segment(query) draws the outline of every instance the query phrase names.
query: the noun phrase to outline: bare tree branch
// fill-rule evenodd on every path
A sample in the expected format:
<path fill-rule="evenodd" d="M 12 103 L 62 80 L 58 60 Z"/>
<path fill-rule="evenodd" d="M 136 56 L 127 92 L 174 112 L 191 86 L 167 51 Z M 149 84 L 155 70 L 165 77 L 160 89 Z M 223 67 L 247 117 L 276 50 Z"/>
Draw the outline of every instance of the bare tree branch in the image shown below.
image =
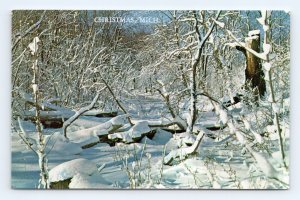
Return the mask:
<path fill-rule="evenodd" d="M 88 111 L 92 109 L 95 105 L 99 98 L 101 92 L 105 89 L 107 88 L 105 87 L 101 89 L 99 90 L 101 91 L 98 91 L 92 102 L 87 106 L 82 108 L 78 111 L 71 117 L 66 121 L 63 124 L 63 133 L 66 139 L 67 137 L 67 128 L 77 119 L 83 114 Z"/>

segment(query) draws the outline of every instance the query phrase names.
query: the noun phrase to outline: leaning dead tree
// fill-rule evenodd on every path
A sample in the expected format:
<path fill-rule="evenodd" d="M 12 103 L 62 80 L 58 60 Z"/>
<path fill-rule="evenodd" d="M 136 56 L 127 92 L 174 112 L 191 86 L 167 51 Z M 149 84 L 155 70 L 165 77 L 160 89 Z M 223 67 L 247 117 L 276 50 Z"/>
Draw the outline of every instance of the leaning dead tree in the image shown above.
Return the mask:
<path fill-rule="evenodd" d="M 264 95 L 266 91 L 266 84 L 264 78 L 264 73 L 262 69 L 261 59 L 246 49 L 251 49 L 255 51 L 256 52 L 260 52 L 260 32 L 259 30 L 249 31 L 248 36 L 248 37 L 245 38 L 245 43 L 242 44 L 242 45 L 238 43 L 234 43 L 234 47 L 245 55 L 246 61 L 246 67 L 245 72 L 246 84 L 250 84 L 251 89 L 254 91 L 255 96 L 260 96 L 260 97 Z"/>

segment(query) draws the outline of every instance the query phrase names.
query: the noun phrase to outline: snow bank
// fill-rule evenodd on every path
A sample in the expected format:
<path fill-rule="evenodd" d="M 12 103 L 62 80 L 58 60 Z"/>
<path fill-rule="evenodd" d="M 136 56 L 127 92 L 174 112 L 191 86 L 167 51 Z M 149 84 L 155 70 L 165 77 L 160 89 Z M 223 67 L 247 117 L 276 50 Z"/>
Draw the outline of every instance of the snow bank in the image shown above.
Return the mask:
<path fill-rule="evenodd" d="M 97 126 L 98 125 L 101 123 L 104 123 L 110 120 L 110 118 L 99 118 L 91 116 L 81 116 L 81 117 L 75 120 L 70 126 L 69 128 L 68 126 L 68 130 L 71 130 L 69 129 L 74 126 L 76 127 L 80 127 L 82 130 L 83 128 L 85 129 Z M 70 132 L 72 131 L 68 131 Z"/>
<path fill-rule="evenodd" d="M 78 144 L 82 147 L 100 142 L 100 140 L 96 133 L 86 132 L 83 130 L 81 131 L 79 131 L 69 134 L 68 137 L 72 142 Z"/>
<path fill-rule="evenodd" d="M 90 175 L 97 171 L 97 169 L 96 164 L 86 159 L 80 158 L 78 159 L 72 160 L 61 164 L 55 167 L 49 171 L 49 178 L 50 182 L 56 182 L 61 181 L 72 178 L 73 177 L 77 174 L 88 175 Z"/>
<path fill-rule="evenodd" d="M 47 144 L 46 148 L 46 152 L 49 152 L 50 150 L 50 154 L 56 154 L 69 155 L 73 155 L 78 154 L 82 152 L 82 149 L 80 145 L 69 141 L 62 135 L 58 131 L 51 136 L 47 136 L 46 135 L 45 140 Z"/>
<path fill-rule="evenodd" d="M 203 112 L 205 113 L 201 113 L 201 117 L 196 121 L 196 124 L 201 124 L 201 126 L 207 128 L 216 127 L 220 127 L 220 121 L 219 117 L 214 113 L 216 112 Z M 226 120 L 225 118 L 224 120 Z"/>
<path fill-rule="evenodd" d="M 193 188 L 199 188 L 200 184 L 204 186 L 209 184 L 210 183 L 206 183 L 209 181 L 207 177 L 207 169 L 204 162 L 198 158 L 194 158 L 192 159 L 188 159 L 177 165 L 172 166 L 170 167 L 166 167 L 163 171 L 162 179 L 162 183 L 160 183 L 164 185 L 164 188 L 176 188 L 176 186 L 181 185 L 178 188 L 192 189 Z"/>

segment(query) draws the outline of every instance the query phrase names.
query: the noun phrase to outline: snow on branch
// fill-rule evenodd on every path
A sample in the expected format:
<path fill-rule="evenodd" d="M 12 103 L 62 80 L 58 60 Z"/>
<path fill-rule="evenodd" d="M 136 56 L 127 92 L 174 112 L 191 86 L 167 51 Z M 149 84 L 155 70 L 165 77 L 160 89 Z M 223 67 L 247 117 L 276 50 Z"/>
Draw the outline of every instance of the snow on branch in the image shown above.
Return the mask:
<path fill-rule="evenodd" d="M 38 104 L 36 104 L 32 96 L 29 94 L 22 91 L 19 91 L 19 94 L 22 99 L 27 103 L 35 107 L 37 106 L 40 110 L 53 111 L 71 112 L 72 112 L 71 110 L 52 104 L 49 100 L 42 103 L 38 102 Z"/>
<path fill-rule="evenodd" d="M 128 120 L 131 125 L 133 125 L 133 122 L 132 124 L 130 116 L 127 111 L 123 106 L 120 101 L 117 97 L 113 91 L 113 90 L 106 80 L 100 75 L 102 74 L 99 74 L 100 78 L 107 88 L 108 90 L 111 94 L 113 98 L 117 104 L 120 109 L 127 115 Z"/>
<path fill-rule="evenodd" d="M 279 174 L 265 156 L 261 153 L 255 151 L 250 145 L 246 144 L 245 146 L 247 150 L 248 150 L 255 160 L 259 167 L 264 173 L 268 178 L 280 179 L 278 177 L 278 175 Z"/>
<path fill-rule="evenodd" d="M 78 111 L 71 117 L 66 121 L 63 124 L 63 133 L 65 137 L 66 139 L 67 137 L 67 130 L 68 126 L 70 126 L 72 122 L 73 122 L 77 119 L 84 113 L 90 110 L 94 107 L 96 103 L 99 98 L 100 94 L 100 92 L 104 90 L 106 87 L 103 88 L 99 90 L 97 94 L 94 98 L 92 102 L 87 106 L 82 108 Z"/>
<path fill-rule="evenodd" d="M 205 134 L 205 133 L 202 129 L 198 134 L 195 141 L 192 146 L 178 149 L 174 150 L 171 151 L 164 159 L 163 163 L 166 165 L 172 165 L 172 161 L 176 160 L 177 161 L 179 162 L 184 160 L 189 156 L 196 153 L 199 146 Z"/>
<path fill-rule="evenodd" d="M 138 140 L 149 133 L 152 133 L 152 130 L 151 130 L 147 121 L 142 121 L 138 122 L 129 130 L 128 131 L 115 133 L 108 135 L 108 139 L 115 141 L 119 141 L 120 140 L 125 143 L 131 143 Z M 155 131 L 154 129 L 153 131 Z"/>
<path fill-rule="evenodd" d="M 248 36 L 251 37 L 252 36 L 259 35 L 260 34 L 260 30 L 252 30 L 248 32 Z"/>
<path fill-rule="evenodd" d="M 216 23 L 216 24 L 222 28 L 224 28 L 225 24 L 225 23 L 218 21 L 215 19 L 212 20 Z"/>
<path fill-rule="evenodd" d="M 257 57 L 263 60 L 266 60 L 267 58 L 267 54 L 268 52 L 259 53 L 250 48 L 245 45 L 245 43 L 241 42 L 235 37 L 231 31 L 227 30 L 226 31 L 229 35 L 230 36 L 236 41 L 236 46 L 238 45 L 242 47 L 246 50 L 248 51 Z"/>
<path fill-rule="evenodd" d="M 206 34 L 201 41 L 199 45 L 199 49 L 203 50 L 202 49 L 207 40 L 211 34 L 216 24 L 216 22 L 220 15 L 221 11 L 217 11 L 219 12 L 217 13 L 215 19 L 213 23 L 209 29 Z M 198 29 L 196 29 L 196 30 L 198 34 L 199 36 L 200 34 L 200 33 Z"/>
<path fill-rule="evenodd" d="M 171 123 L 173 126 L 173 124 L 177 124 L 181 130 L 186 130 L 187 126 L 186 120 L 185 122 L 181 117 L 177 115 L 174 109 L 171 104 L 170 99 L 170 93 L 167 91 L 165 83 L 164 83 L 160 80 L 156 80 L 158 84 L 163 88 L 161 89 L 156 89 L 163 98 L 170 113 L 173 119 Z M 168 126 L 170 125 L 165 125 Z"/>
<path fill-rule="evenodd" d="M 40 18 L 36 23 L 31 26 L 26 30 L 22 33 L 20 33 L 16 36 L 17 38 L 13 45 L 12 50 L 14 50 L 17 45 L 21 40 L 21 39 L 25 37 L 35 29 L 39 27 L 45 16 L 46 12 L 46 9 L 42 14 Z"/>
<path fill-rule="evenodd" d="M 162 96 L 166 98 L 167 96 L 168 98 L 169 94 L 166 89 L 166 85 L 160 80 L 156 80 L 156 82 L 163 88 L 160 90 L 158 90 Z"/>
<path fill-rule="evenodd" d="M 227 124 L 229 128 L 230 133 L 234 135 L 239 143 L 246 148 L 251 155 L 254 159 L 259 167 L 269 179 L 270 178 L 280 181 L 282 181 L 280 176 L 278 176 L 278 172 L 272 165 L 266 157 L 261 153 L 254 150 L 247 140 L 247 138 L 245 137 L 243 132 L 237 128 L 235 124 L 239 124 L 238 123 L 234 118 L 233 116 L 221 108 L 221 106 L 216 106 L 216 112 L 218 112 L 220 117 L 220 118 L 224 118 L 220 115 L 220 113 L 224 112 L 225 113 L 226 112 L 226 120 L 222 119 L 220 120 L 225 121 L 227 121 Z M 262 143 L 262 139 L 260 135 L 253 130 L 250 124 L 247 120 L 244 119 L 243 121 L 245 125 L 246 129 L 252 133 L 258 143 Z"/>
<path fill-rule="evenodd" d="M 257 19 L 259 23 L 263 26 L 264 31 L 263 48 L 264 52 L 266 52 L 266 59 L 264 64 L 263 65 L 265 72 L 266 79 L 268 84 L 270 93 L 272 110 L 273 111 L 275 116 L 273 122 L 273 123 L 276 127 L 279 138 L 279 147 L 283 163 L 285 168 L 288 169 L 287 163 L 286 163 L 285 159 L 286 157 L 284 147 L 284 137 L 282 134 L 281 126 L 280 122 L 279 111 L 275 97 L 275 93 L 273 84 L 272 75 L 273 75 L 271 71 L 272 66 L 270 62 L 270 58 L 269 54 L 271 51 L 271 46 L 268 35 L 269 35 L 269 25 L 268 18 L 270 17 L 271 13 L 272 12 L 265 10 L 261 11 L 261 16 L 262 17 Z"/>

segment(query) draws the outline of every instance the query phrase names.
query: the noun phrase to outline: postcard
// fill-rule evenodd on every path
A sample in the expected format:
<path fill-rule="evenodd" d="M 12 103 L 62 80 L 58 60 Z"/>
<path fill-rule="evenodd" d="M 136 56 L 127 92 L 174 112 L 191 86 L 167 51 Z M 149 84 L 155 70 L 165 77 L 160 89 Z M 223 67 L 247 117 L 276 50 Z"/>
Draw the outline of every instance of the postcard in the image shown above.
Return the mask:
<path fill-rule="evenodd" d="M 11 188 L 16 189 L 205 189 L 289 189 L 290 97 L 290 13 L 277 10 L 86 10 L 13 10 L 12 14 L 11 109 Z"/>

